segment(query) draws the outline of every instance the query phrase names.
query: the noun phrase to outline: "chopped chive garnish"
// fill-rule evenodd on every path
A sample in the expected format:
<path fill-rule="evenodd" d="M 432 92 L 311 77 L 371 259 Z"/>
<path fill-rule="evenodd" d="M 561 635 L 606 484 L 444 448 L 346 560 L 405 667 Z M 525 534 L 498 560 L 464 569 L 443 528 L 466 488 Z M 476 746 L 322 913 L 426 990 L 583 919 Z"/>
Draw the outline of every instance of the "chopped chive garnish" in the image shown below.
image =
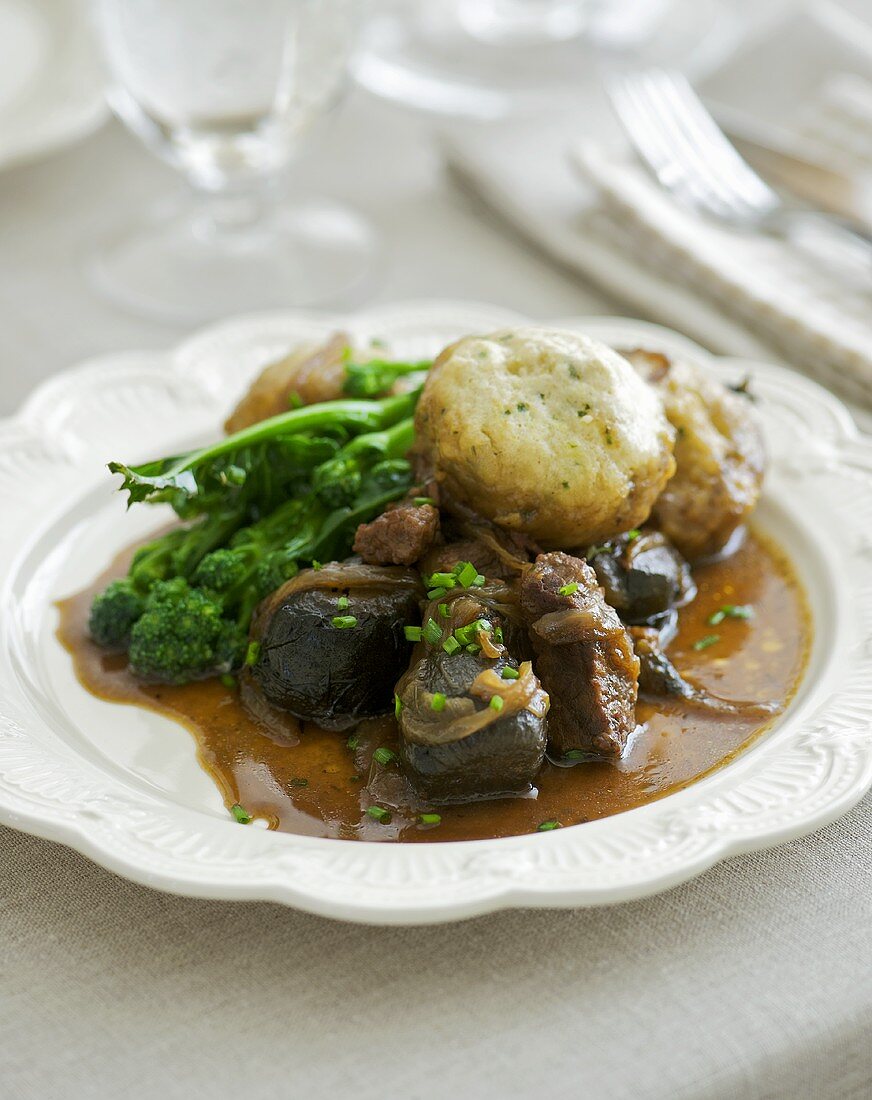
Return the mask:
<path fill-rule="evenodd" d="M 390 812 L 379 806 L 375 805 L 367 808 L 366 814 L 381 823 L 386 824 L 390 822 L 391 818 Z"/>
<path fill-rule="evenodd" d="M 457 583 L 457 579 L 452 573 L 444 572 L 434 572 L 427 580 L 427 587 L 437 587 L 454 588 Z"/>
<path fill-rule="evenodd" d="M 399 695 L 396 692 L 394 695 L 394 709 L 395 717 L 399 718 L 403 707 L 402 701 Z"/>
<path fill-rule="evenodd" d="M 503 697 L 499 695 L 495 695 L 490 698 L 489 706 L 496 711 L 500 711 L 503 709 L 504 703 Z"/>
<path fill-rule="evenodd" d="M 376 749 L 373 753 L 373 760 L 382 765 L 387 765 L 396 760 L 396 753 L 386 747 L 383 746 Z"/>
<path fill-rule="evenodd" d="M 237 684 L 236 678 L 231 674 L 225 673 L 220 678 L 222 685 L 229 690 L 233 690 L 236 688 Z"/>
<path fill-rule="evenodd" d="M 478 655 L 481 651 L 481 646 L 476 643 L 470 643 L 464 647 L 465 651 L 473 655 Z"/>
<path fill-rule="evenodd" d="M 447 699 L 445 693 L 437 692 L 432 695 L 430 706 L 433 711 L 440 712 L 445 709 Z"/>
<path fill-rule="evenodd" d="M 320 571 L 322 567 L 322 563 L 317 560 L 312 560 L 312 569 L 315 571 Z"/>
<path fill-rule="evenodd" d="M 253 819 L 252 815 L 247 812 L 241 805 L 237 803 L 231 806 L 230 811 L 238 823 L 245 824 L 250 823 Z"/>
<path fill-rule="evenodd" d="M 583 750 L 574 749 L 568 751 L 565 755 L 564 759 L 572 761 L 577 761 L 586 759 L 587 755 Z"/>
<path fill-rule="evenodd" d="M 347 739 L 346 743 L 348 748 L 353 750 L 357 748 L 359 744 L 359 736 L 356 734 L 351 734 Z"/>
<path fill-rule="evenodd" d="M 474 624 L 469 624 L 465 626 L 457 628 L 454 632 L 454 636 L 461 645 L 466 645 L 471 643 L 475 635 Z"/>
<path fill-rule="evenodd" d="M 726 618 L 745 620 L 752 618 L 754 613 L 752 605 L 735 605 L 727 604 L 722 606 L 707 618 L 708 625 L 718 625 L 723 622 Z"/>
<path fill-rule="evenodd" d="M 436 502 L 434 498 L 426 496 L 413 497 L 413 504 L 417 506 L 430 505 L 435 506 Z"/>
<path fill-rule="evenodd" d="M 345 615 L 343 616 L 334 616 L 331 620 L 332 626 L 337 629 L 347 629 L 354 628 L 357 624 L 358 621 L 356 617 L 351 615 Z"/>
<path fill-rule="evenodd" d="M 431 645 L 439 645 L 442 639 L 442 629 L 434 619 L 428 618 L 427 622 L 423 628 L 423 639 Z"/>
<path fill-rule="evenodd" d="M 459 651 L 462 647 L 455 637 L 451 636 L 444 641 L 442 645 L 443 650 L 449 655 L 452 655 Z"/>
<path fill-rule="evenodd" d="M 471 583 L 471 587 L 482 587 L 486 584 L 486 579 L 484 575 L 481 574 L 477 574 Z"/>
<path fill-rule="evenodd" d="M 693 649 L 696 651 L 702 651 L 714 645 L 720 640 L 720 636 L 716 634 L 713 634 L 702 637 L 693 644 Z"/>
<path fill-rule="evenodd" d="M 446 603 L 440 603 L 438 608 L 439 612 L 442 617 L 446 618 L 450 617 L 449 605 Z"/>
<path fill-rule="evenodd" d="M 477 580 L 478 573 L 474 565 L 470 562 L 465 562 L 459 572 L 457 572 L 457 580 L 461 586 L 468 588 Z"/>
<path fill-rule="evenodd" d="M 503 632 L 501 627 L 497 627 L 494 633 L 494 639 L 497 643 L 502 644 L 504 639 L 503 636 Z"/>
<path fill-rule="evenodd" d="M 634 528 L 627 532 L 627 541 L 630 542 L 634 541 L 640 537 L 641 533 L 640 529 Z"/>
<path fill-rule="evenodd" d="M 561 823 L 556 819 L 552 819 L 541 822 L 537 827 L 537 831 L 551 831 L 562 827 Z"/>
<path fill-rule="evenodd" d="M 420 824 L 427 825 L 437 825 L 441 823 L 441 815 L 437 813 L 426 813 L 419 815 L 418 820 Z"/>
<path fill-rule="evenodd" d="M 257 641 L 251 641 L 248 645 L 244 662 L 244 666 L 251 667 L 256 663 L 259 657 L 261 650 L 261 643 Z"/>
<path fill-rule="evenodd" d="M 435 600 L 440 599 L 446 595 L 448 590 L 445 586 L 441 586 L 435 588 L 429 589 L 427 593 L 428 599 Z"/>
<path fill-rule="evenodd" d="M 517 680 L 520 676 L 518 669 L 511 666 L 504 666 L 501 671 L 501 677 L 506 680 Z"/>
<path fill-rule="evenodd" d="M 561 586 L 558 590 L 558 594 L 562 596 L 569 596 L 578 591 L 580 585 L 576 582 L 571 582 Z"/>
<path fill-rule="evenodd" d="M 347 596 L 343 595 L 337 599 L 337 608 L 341 610 L 347 609 L 349 605 L 349 600 Z"/>
<path fill-rule="evenodd" d="M 407 641 L 413 642 L 417 642 L 421 641 L 423 632 L 421 626 L 404 626 L 404 634 Z"/>

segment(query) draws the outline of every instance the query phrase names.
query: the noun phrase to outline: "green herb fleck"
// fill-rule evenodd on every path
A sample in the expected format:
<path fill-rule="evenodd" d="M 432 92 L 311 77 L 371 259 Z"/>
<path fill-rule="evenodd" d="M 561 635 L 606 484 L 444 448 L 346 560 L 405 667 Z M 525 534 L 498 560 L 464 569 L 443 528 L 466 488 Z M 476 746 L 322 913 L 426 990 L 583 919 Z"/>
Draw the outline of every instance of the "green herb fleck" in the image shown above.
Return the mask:
<path fill-rule="evenodd" d="M 394 695 L 394 709 L 395 717 L 399 718 L 400 715 L 403 708 L 402 700 L 396 692 Z"/>
<path fill-rule="evenodd" d="M 226 673 L 220 677 L 222 685 L 227 689 L 233 691 L 237 686 L 237 680 L 232 674 Z"/>
<path fill-rule="evenodd" d="M 433 711 L 440 712 L 445 709 L 447 699 L 445 693 L 437 692 L 432 695 L 430 706 Z"/>
<path fill-rule="evenodd" d="M 238 823 L 243 824 L 248 824 L 253 820 L 253 816 L 244 809 L 241 805 L 237 803 L 231 806 L 230 811 Z"/>
<path fill-rule="evenodd" d="M 413 505 L 420 506 L 428 505 L 435 506 L 436 502 L 434 498 L 426 496 L 413 497 Z"/>
<path fill-rule="evenodd" d="M 438 607 L 439 613 L 443 618 L 449 618 L 450 614 L 449 605 L 446 603 L 440 603 Z"/>
<path fill-rule="evenodd" d="M 443 649 L 449 656 L 454 654 L 462 648 L 461 644 L 452 635 L 443 642 L 442 647 Z"/>
<path fill-rule="evenodd" d="M 720 636 L 717 634 L 711 634 L 698 639 L 693 645 L 693 649 L 696 651 L 702 651 L 716 644 L 720 640 Z"/>
<path fill-rule="evenodd" d="M 502 679 L 509 680 L 517 680 L 520 675 L 519 670 L 509 665 L 502 667 L 501 674 Z"/>
<path fill-rule="evenodd" d="M 334 616 L 331 620 L 332 626 L 337 629 L 350 629 L 355 627 L 358 621 L 356 617 L 352 615 L 346 615 L 342 616 Z"/>
<path fill-rule="evenodd" d="M 735 605 L 727 604 L 722 606 L 707 618 L 708 625 L 718 625 L 728 618 L 746 620 L 753 618 L 754 610 L 751 605 Z"/>
<path fill-rule="evenodd" d="M 440 824 L 442 819 L 440 814 L 436 813 L 426 813 L 419 815 L 418 820 L 421 825 L 436 825 Z"/>
<path fill-rule="evenodd" d="M 495 695 L 491 697 L 489 704 L 490 708 L 498 712 L 502 710 L 504 705 L 504 699 L 499 695 Z"/>
<path fill-rule="evenodd" d="M 389 811 L 377 805 L 374 805 L 367 808 L 366 814 L 382 824 L 388 824 L 391 820 L 391 815 Z"/>
<path fill-rule="evenodd" d="M 320 571 L 322 568 L 322 563 L 317 560 L 312 560 L 312 569 L 315 571 Z"/>
<path fill-rule="evenodd" d="M 580 379 L 581 375 L 575 365 L 570 362 L 567 367 L 569 376 L 573 379 L 576 380 Z"/>
<path fill-rule="evenodd" d="M 634 528 L 627 532 L 627 539 L 628 543 L 634 541 L 640 537 L 641 533 L 640 529 Z"/>
<path fill-rule="evenodd" d="M 557 829 L 562 828 L 562 824 L 556 819 L 552 819 L 541 822 L 537 827 L 537 831 L 551 831 Z"/>
<path fill-rule="evenodd" d="M 586 759 L 587 755 L 583 750 L 574 749 L 568 751 L 563 758 L 570 761 L 578 761 Z"/>
<path fill-rule="evenodd" d="M 427 595 L 429 599 L 434 600 L 440 599 L 447 594 L 448 589 L 441 586 L 428 590 Z"/>
<path fill-rule="evenodd" d="M 525 403 L 518 403 L 516 407 L 519 412 L 524 412 L 528 411 L 528 405 Z"/>
<path fill-rule="evenodd" d="M 456 574 L 457 580 L 463 588 L 467 588 L 474 584 L 478 574 L 475 566 L 470 562 L 465 562 Z"/>
<path fill-rule="evenodd" d="M 391 764 L 397 758 L 395 752 L 387 747 L 382 746 L 373 751 L 373 760 L 384 766 Z"/>
<path fill-rule="evenodd" d="M 457 579 L 454 573 L 444 572 L 435 572 L 427 579 L 426 584 L 428 588 L 441 587 L 448 589 L 456 587 Z"/>
<path fill-rule="evenodd" d="M 347 596 L 343 595 L 337 599 L 337 608 L 340 610 L 344 610 L 348 608 L 349 604 L 349 600 Z"/>
<path fill-rule="evenodd" d="M 579 588 L 579 584 L 576 582 L 571 582 L 561 586 L 558 590 L 558 594 L 562 596 L 570 596 L 577 592 Z"/>
<path fill-rule="evenodd" d="M 261 650 L 261 643 L 257 641 L 253 641 L 248 644 L 244 661 L 244 664 L 247 668 L 253 666 L 258 660 Z"/>
<path fill-rule="evenodd" d="M 407 641 L 412 642 L 419 642 L 422 638 L 422 627 L 418 626 L 410 626 L 408 625 L 404 627 L 404 634 Z"/>
<path fill-rule="evenodd" d="M 347 739 L 346 744 L 349 749 L 354 750 L 358 747 L 359 743 L 359 736 L 356 734 L 351 734 Z"/>
<path fill-rule="evenodd" d="M 423 639 L 431 645 L 439 645 L 442 639 L 442 629 L 433 618 L 429 618 L 423 629 Z"/>

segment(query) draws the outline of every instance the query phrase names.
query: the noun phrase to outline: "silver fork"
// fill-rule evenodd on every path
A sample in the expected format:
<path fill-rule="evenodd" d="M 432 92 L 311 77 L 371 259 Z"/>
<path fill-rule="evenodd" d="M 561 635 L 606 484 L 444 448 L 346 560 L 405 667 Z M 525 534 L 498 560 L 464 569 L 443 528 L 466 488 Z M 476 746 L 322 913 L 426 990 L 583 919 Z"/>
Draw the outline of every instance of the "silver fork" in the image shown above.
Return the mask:
<path fill-rule="evenodd" d="M 740 230 L 765 232 L 784 237 L 817 254 L 860 266 L 865 276 L 872 274 L 872 241 L 844 226 L 833 216 L 789 205 L 752 169 L 731 144 L 683 75 L 665 70 L 653 69 L 610 78 L 605 85 L 609 98 L 636 151 L 665 189 L 687 206 Z M 833 256 L 833 247 L 837 248 L 839 256 Z"/>

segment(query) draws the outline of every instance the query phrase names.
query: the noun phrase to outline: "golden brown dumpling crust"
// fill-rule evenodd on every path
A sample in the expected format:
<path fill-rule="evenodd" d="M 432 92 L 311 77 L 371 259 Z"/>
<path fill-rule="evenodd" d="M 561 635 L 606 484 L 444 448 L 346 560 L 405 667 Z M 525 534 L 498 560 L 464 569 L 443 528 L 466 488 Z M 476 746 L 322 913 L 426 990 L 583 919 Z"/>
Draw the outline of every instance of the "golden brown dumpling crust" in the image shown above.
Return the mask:
<path fill-rule="evenodd" d="M 765 447 L 757 414 L 748 398 L 735 393 L 693 363 L 678 360 L 672 361 L 657 353 L 635 350 L 625 354 L 661 397 L 666 415 L 676 432 L 675 455 L 677 470 L 654 505 L 652 520 L 684 555 L 692 560 L 719 553 L 758 503 L 765 469 Z"/>
<path fill-rule="evenodd" d="M 547 547 L 574 547 L 605 539 L 643 523 L 674 470 L 673 433 L 656 395 L 622 357 L 604 345 L 578 333 L 529 327 L 462 339 L 444 350 L 431 369 L 416 413 L 416 446 L 422 466 L 432 470 L 446 503 L 469 509 L 504 527 L 525 533 Z"/>

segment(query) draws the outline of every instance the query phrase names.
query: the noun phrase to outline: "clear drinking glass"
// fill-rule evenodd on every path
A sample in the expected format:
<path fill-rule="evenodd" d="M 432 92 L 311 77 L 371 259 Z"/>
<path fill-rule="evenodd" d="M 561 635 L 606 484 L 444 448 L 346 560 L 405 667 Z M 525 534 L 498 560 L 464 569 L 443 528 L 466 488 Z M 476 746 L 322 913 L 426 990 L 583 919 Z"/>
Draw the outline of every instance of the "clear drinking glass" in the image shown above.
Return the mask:
<path fill-rule="evenodd" d="M 93 0 L 93 7 L 110 74 L 109 100 L 118 117 L 151 149 L 180 170 L 191 186 L 184 198 L 137 217 L 101 242 L 90 269 L 104 293 L 138 311 L 184 321 L 209 319 L 245 309 L 344 302 L 358 295 L 374 260 L 378 242 L 369 224 L 348 208 L 327 200 L 286 201 L 281 180 L 304 132 L 334 104 L 344 86 L 347 60 L 354 38 L 356 0 Z"/>

